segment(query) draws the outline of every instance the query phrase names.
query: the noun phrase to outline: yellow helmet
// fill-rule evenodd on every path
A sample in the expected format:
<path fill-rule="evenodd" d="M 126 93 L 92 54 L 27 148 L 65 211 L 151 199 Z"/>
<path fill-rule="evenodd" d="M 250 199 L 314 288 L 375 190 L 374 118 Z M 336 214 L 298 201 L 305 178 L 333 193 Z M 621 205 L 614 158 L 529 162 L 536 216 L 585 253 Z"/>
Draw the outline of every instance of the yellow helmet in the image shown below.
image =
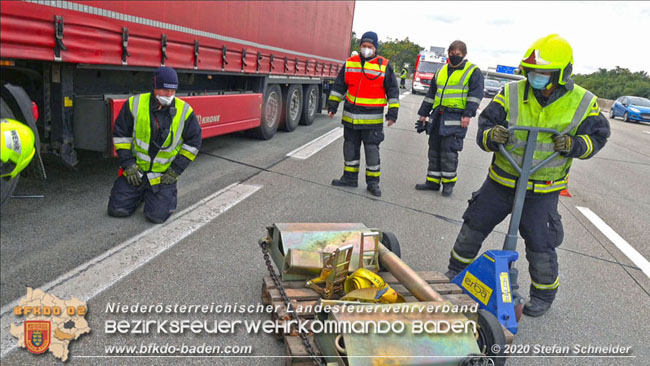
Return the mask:
<path fill-rule="evenodd" d="M 12 119 L 3 119 L 0 122 L 0 154 L 1 168 L 0 177 L 6 177 L 15 178 L 24 168 L 28 166 L 35 153 L 35 146 L 34 148 L 35 139 L 34 134 L 30 127 Z"/>
<path fill-rule="evenodd" d="M 568 82 L 572 74 L 573 54 L 570 44 L 563 38 L 556 34 L 552 34 L 535 41 L 525 54 L 519 66 L 523 69 L 525 75 L 527 69 L 535 69 L 547 71 L 555 71 L 559 72 L 558 83 L 563 86 Z"/>

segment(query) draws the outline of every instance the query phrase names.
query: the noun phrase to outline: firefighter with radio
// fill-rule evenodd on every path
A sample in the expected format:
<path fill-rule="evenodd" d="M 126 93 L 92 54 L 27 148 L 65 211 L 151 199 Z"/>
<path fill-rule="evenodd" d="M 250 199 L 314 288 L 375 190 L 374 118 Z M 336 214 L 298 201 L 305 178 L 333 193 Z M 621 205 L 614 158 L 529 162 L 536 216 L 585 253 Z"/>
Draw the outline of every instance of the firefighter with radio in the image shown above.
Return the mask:
<path fill-rule="evenodd" d="M 120 161 L 121 173 L 114 183 L 108 204 L 108 212 L 111 217 L 126 217 L 132 215 L 140 202 L 144 200 L 144 213 L 146 218 L 153 223 L 164 223 L 175 210 L 177 205 L 177 179 L 198 154 L 202 141 L 200 125 L 190 105 L 175 95 L 178 84 L 178 76 L 173 68 L 162 66 L 155 71 L 153 81 L 153 92 L 141 94 L 130 97 L 121 110 L 116 120 L 113 135 L 113 143 Z"/>
<path fill-rule="evenodd" d="M 527 79 L 507 84 L 481 113 L 476 141 L 482 150 L 494 153 L 488 176 L 478 191 L 473 193 L 463 217 L 464 221 L 450 255 L 447 276 L 453 278 L 475 259 L 485 238 L 511 212 L 518 173 L 499 150 L 499 144 L 504 144 L 519 165 L 522 161 L 527 137 L 524 131 L 507 131 L 508 126 L 522 126 L 543 127 L 559 131 L 559 135 L 540 133 L 535 148 L 533 166 L 557 152 L 558 156 L 531 175 L 523 208 L 519 231 L 524 240 L 531 279 L 530 300 L 524 305 L 523 313 L 529 316 L 541 316 L 549 310 L 555 298 L 559 284 L 556 248 L 563 241 L 563 228 L 557 208 L 560 192 L 567 187 L 569 170 L 574 159 L 589 159 L 604 147 L 610 134 L 609 122 L 602 114 L 595 95 L 574 83 L 571 78 L 573 62 L 572 49 L 569 42 L 554 33 L 535 41 L 525 54 L 519 66 Z"/>
<path fill-rule="evenodd" d="M 440 69 L 433 78 L 428 92 L 422 103 L 418 112 L 419 118 L 415 125 L 418 134 L 426 130 L 429 135 L 428 162 L 428 169 L 425 183 L 415 185 L 415 190 L 426 190 L 439 191 L 442 184 L 442 196 L 450 196 L 457 181 L 458 154 L 463 148 L 463 143 L 471 118 L 476 115 L 476 111 L 483 97 L 484 83 L 483 75 L 478 67 L 465 59 L 467 52 L 467 48 L 464 42 L 458 40 L 451 43 L 448 49 L 449 62 Z"/>
<path fill-rule="evenodd" d="M 380 175 L 380 160 L 379 145 L 384 140 L 383 125 L 385 116 L 388 126 L 393 125 L 397 119 L 399 106 L 399 87 L 391 64 L 389 60 L 377 54 L 378 38 L 376 32 L 365 32 L 361 38 L 360 55 L 349 57 L 340 72 L 331 90 L 328 101 L 329 118 L 333 118 L 341 101 L 345 99 L 342 121 L 344 128 L 344 144 L 343 148 L 344 162 L 344 171 L 341 179 L 334 179 L 331 184 L 337 186 L 357 187 L 360 168 L 360 149 L 363 141 L 366 164 L 365 176 L 366 175 L 367 190 L 374 196 L 381 196 L 381 191 L 379 187 Z M 384 116 L 384 108 L 388 103 L 388 113 Z"/>

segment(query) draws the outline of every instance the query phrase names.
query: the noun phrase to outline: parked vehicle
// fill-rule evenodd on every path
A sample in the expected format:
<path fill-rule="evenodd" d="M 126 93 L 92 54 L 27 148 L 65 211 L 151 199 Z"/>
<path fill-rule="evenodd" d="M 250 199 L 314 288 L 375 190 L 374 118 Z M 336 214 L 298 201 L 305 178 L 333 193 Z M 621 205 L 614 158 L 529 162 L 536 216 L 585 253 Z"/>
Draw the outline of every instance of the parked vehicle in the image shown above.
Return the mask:
<path fill-rule="evenodd" d="M 153 70 L 162 65 L 174 67 L 179 75 L 178 95 L 191 104 L 201 124 L 204 138 L 245 130 L 262 139 L 270 139 L 279 128 L 292 132 L 299 124 L 310 125 L 322 108 L 324 85 L 335 79 L 349 53 L 355 1 L 315 2 L 176 1 L 145 2 L 133 1 L 3 1 L 0 10 L 0 32 L 2 117 L 16 118 L 30 126 L 41 143 L 37 152 L 56 153 L 69 167 L 77 164 L 76 148 L 101 152 L 106 156 L 114 154 L 111 136 L 112 126 L 122 106 L 130 95 L 151 91 Z"/>
<path fill-rule="evenodd" d="M 484 97 L 489 98 L 491 98 L 497 95 L 503 87 L 501 82 L 491 79 L 485 79 L 484 84 Z"/>
<path fill-rule="evenodd" d="M 634 121 L 650 122 L 650 100 L 645 98 L 633 96 L 622 96 L 617 99 L 611 107 L 609 117 L 611 118 L 622 117 L 625 122 Z"/>

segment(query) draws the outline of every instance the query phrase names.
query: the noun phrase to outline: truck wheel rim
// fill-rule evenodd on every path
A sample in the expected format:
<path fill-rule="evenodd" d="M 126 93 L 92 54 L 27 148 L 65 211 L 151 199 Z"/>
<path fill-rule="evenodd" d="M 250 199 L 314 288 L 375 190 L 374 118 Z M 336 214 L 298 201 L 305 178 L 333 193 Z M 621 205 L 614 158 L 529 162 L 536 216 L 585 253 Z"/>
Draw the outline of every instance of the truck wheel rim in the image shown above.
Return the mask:
<path fill-rule="evenodd" d="M 265 117 L 266 124 L 269 128 L 275 126 L 277 121 L 279 117 L 279 110 L 280 112 L 279 103 L 279 97 L 276 92 L 272 92 L 269 96 L 267 101 Z"/>
<path fill-rule="evenodd" d="M 300 105 L 300 97 L 298 91 L 299 90 L 294 90 L 290 97 L 289 114 L 291 121 L 296 120 L 298 115 L 300 111 L 299 109 Z"/>
<path fill-rule="evenodd" d="M 316 88 L 312 88 L 308 97 L 308 111 L 310 116 L 314 114 L 315 114 L 317 105 L 317 90 Z"/>

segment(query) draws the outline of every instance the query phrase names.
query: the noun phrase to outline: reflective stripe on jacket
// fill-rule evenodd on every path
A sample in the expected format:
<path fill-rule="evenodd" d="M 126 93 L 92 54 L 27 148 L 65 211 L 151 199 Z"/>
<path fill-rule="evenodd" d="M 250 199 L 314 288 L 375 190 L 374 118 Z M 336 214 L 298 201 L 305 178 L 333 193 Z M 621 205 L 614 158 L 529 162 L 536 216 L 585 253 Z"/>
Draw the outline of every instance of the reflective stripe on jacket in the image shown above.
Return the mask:
<path fill-rule="evenodd" d="M 388 60 L 380 56 L 378 56 L 370 60 L 365 61 L 362 67 L 360 56 L 358 55 L 350 58 L 346 61 L 345 70 L 345 80 L 348 90 L 345 96 L 346 100 L 351 103 L 363 106 L 372 107 L 384 107 L 387 103 L 386 96 L 386 92 L 384 88 L 384 79 Z"/>
<path fill-rule="evenodd" d="M 472 74 L 477 68 L 477 66 L 467 61 L 464 68 L 460 70 L 456 70 L 448 76 L 448 64 L 443 66 L 436 74 L 435 81 L 437 89 L 432 108 L 434 109 L 439 106 L 458 109 L 465 109 L 467 104 L 469 88 L 468 87 L 469 80 Z M 471 100 L 479 104 L 481 100 Z"/>
<path fill-rule="evenodd" d="M 510 126 L 516 125 L 548 128 L 556 130 L 563 134 L 575 136 L 577 129 L 588 114 L 591 107 L 596 101 L 596 96 L 576 84 L 573 89 L 546 107 L 542 107 L 534 96 L 524 100 L 525 89 L 528 85 L 526 79 L 506 85 L 505 89 L 504 108 L 507 114 L 506 120 Z M 571 158 L 559 155 L 532 175 L 527 188 L 539 193 L 546 193 L 565 189 L 567 185 L 568 172 L 572 162 Z M 527 135 L 526 131 L 513 131 L 510 135 L 506 148 L 511 154 L 516 162 L 520 165 L 523 159 Z M 554 153 L 553 135 L 548 133 L 539 133 L 534 155 L 533 167 Z M 518 176 L 517 171 L 511 166 L 506 157 L 497 151 L 493 164 L 501 170 L 513 176 Z M 498 175 L 496 170 L 491 167 L 489 176 L 497 183 L 513 188 L 515 187 L 515 180 Z"/>
<path fill-rule="evenodd" d="M 174 98 L 176 110 L 181 112 L 174 115 L 170 128 L 170 132 L 156 155 L 152 160 L 148 152 L 151 139 L 150 103 L 151 93 L 144 93 L 129 98 L 128 102 L 130 111 L 133 116 L 134 123 L 132 144 L 131 149 L 136 159 L 137 163 L 143 171 L 148 172 L 147 176 L 151 185 L 159 184 L 162 173 L 167 170 L 179 153 L 190 160 L 194 160 L 199 151 L 196 148 L 183 143 L 182 135 L 184 128 L 185 122 L 191 114 L 193 110 L 190 105 L 179 98 Z M 127 139 L 125 138 L 115 138 L 114 143 L 118 139 Z"/>

